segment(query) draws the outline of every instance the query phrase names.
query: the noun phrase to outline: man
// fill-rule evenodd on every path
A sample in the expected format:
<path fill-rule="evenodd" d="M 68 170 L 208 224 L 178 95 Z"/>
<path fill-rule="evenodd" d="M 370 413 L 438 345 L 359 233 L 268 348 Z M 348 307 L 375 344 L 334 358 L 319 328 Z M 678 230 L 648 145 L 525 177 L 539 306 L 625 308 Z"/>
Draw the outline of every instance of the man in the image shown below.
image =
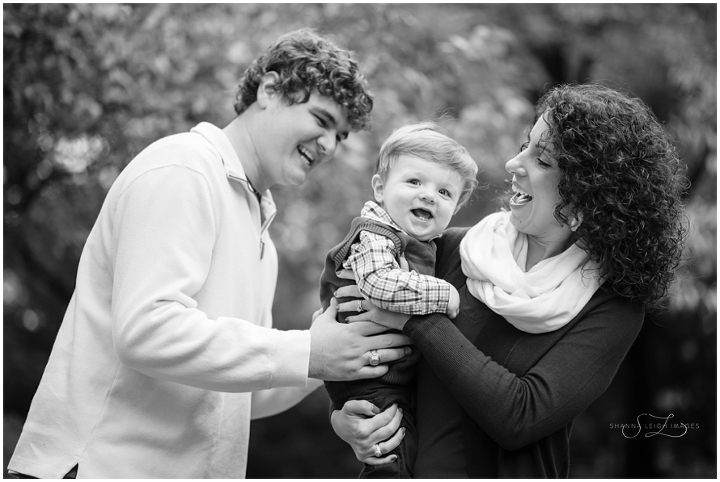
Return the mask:
<path fill-rule="evenodd" d="M 368 323 L 347 325 L 335 323 L 335 306 L 316 318 L 310 330 L 281 331 L 272 329 L 271 310 L 277 275 L 277 256 L 267 229 L 276 211 L 268 188 L 277 185 L 299 185 L 314 168 L 329 160 L 350 131 L 367 128 L 373 101 L 351 55 L 308 29 L 284 35 L 248 68 L 239 85 L 235 107 L 238 116 L 222 130 L 203 122 L 189 132 L 161 139 L 144 150 L 127 166 L 111 188 L 81 256 L 76 288 L 8 470 L 19 475 L 46 478 L 244 478 L 251 417 L 269 416 L 289 408 L 327 380 L 346 380 L 381 376 L 388 366 L 370 366 L 370 351 L 377 349 L 383 363 L 403 357 L 408 339 L 400 335 L 378 334 L 385 329 Z"/>

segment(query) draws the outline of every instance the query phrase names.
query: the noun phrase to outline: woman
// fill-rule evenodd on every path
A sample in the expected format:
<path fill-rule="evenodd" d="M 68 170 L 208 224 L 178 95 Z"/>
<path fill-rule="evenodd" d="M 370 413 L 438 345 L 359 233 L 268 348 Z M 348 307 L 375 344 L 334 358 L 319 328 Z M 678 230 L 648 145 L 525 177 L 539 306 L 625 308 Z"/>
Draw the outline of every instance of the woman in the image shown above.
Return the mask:
<path fill-rule="evenodd" d="M 664 297 L 680 258 L 687 229 L 683 225 L 681 196 L 687 180 L 670 138 L 643 102 L 599 85 L 565 85 L 552 89 L 538 102 L 534 127 L 518 155 L 505 164 L 514 186 L 505 203 L 509 210 L 491 215 L 472 228 L 448 229 L 439 242 L 436 274 L 451 282 L 461 294 L 461 314 L 453 321 L 440 314 L 409 317 L 382 311 L 363 301 L 369 310 L 348 320 L 370 320 L 404 331 L 423 355 L 417 369 L 416 414 L 419 443 L 414 478 L 476 478 L 569 477 L 569 435 L 573 420 L 607 389 L 641 327 L 646 308 L 656 308 Z M 350 402 L 331 415 L 334 431 L 353 447 L 358 459 L 369 464 L 393 463 L 385 454 L 401 442 L 403 431 L 396 432 L 402 413 L 392 407 L 381 414 L 367 402 Z M 340 311 L 353 311 L 356 301 L 341 304 Z"/>

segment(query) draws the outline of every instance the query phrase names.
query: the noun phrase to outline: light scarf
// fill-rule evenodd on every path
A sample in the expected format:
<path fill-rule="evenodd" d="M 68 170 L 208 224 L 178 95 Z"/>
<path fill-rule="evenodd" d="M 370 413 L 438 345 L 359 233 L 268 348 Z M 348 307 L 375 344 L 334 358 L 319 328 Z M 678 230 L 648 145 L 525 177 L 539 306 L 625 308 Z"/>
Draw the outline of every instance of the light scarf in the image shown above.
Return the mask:
<path fill-rule="evenodd" d="M 530 333 L 545 333 L 559 329 L 572 320 L 586 304 L 602 283 L 598 278 L 597 264 L 589 260 L 588 254 L 575 244 L 559 255 L 542 260 L 526 273 L 522 267 L 526 266 L 528 247 L 527 235 L 518 231 L 509 220 L 510 212 L 500 212 L 488 216 L 468 231 L 460 245 L 460 253 L 463 272 L 468 277 L 467 286 L 472 295 L 476 297 L 518 329 Z M 583 277 L 583 267 L 589 270 Z"/>

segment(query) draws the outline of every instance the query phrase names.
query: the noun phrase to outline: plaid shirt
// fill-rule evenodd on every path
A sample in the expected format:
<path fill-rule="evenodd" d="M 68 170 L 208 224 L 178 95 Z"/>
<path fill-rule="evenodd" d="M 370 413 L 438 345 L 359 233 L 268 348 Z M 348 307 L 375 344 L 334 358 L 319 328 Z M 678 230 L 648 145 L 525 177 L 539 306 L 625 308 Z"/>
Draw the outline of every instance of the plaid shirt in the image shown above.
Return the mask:
<path fill-rule="evenodd" d="M 433 313 L 445 313 L 448 307 L 450 292 L 450 284 L 440 279 L 412 271 L 403 271 L 393 255 L 394 245 L 390 239 L 378 234 L 362 231 L 358 242 L 352 245 L 350 253 L 343 266 L 354 271 L 360 292 L 369 300 L 379 307 L 391 311 L 414 315 Z M 385 210 L 373 201 L 368 201 L 362 209 L 361 216 L 383 223 L 400 232 L 404 232 L 390 217 Z"/>

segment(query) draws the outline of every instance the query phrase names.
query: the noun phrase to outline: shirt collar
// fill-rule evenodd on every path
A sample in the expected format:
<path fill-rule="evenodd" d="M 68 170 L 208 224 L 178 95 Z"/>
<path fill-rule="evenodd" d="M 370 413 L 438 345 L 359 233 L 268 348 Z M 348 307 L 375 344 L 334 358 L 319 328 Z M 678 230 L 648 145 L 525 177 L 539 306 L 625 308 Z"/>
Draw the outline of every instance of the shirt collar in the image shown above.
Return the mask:
<path fill-rule="evenodd" d="M 215 147 L 219 154 L 223 163 L 227 177 L 240 178 L 248 182 L 242 165 L 237 155 L 225 133 L 219 128 L 207 122 L 201 122 L 190 131 L 201 135 Z"/>
<path fill-rule="evenodd" d="M 199 134 L 205 138 L 217 151 L 223 163 L 224 168 L 227 178 L 238 181 L 250 192 L 257 198 L 259 202 L 263 220 L 263 231 L 266 229 L 276 214 L 276 208 L 270 190 L 260 193 L 255 190 L 245 174 L 242 164 L 229 139 L 223 130 L 207 122 L 201 122 L 190 131 Z"/>

